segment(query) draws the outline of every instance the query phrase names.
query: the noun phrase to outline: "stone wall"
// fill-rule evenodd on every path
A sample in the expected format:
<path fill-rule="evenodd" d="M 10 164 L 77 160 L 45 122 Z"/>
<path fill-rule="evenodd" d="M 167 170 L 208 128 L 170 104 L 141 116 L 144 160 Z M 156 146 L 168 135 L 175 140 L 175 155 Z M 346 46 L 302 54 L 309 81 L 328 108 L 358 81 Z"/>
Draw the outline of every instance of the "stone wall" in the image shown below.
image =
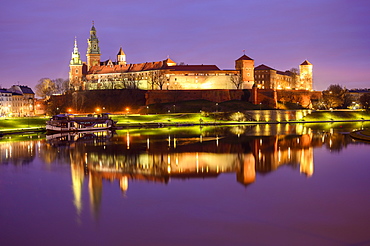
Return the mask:
<path fill-rule="evenodd" d="M 249 101 L 250 91 L 248 90 L 148 90 L 146 94 L 146 105 L 158 103 L 168 103 L 173 102 L 193 100 L 197 100 L 201 99 L 216 102 L 222 102 L 232 100 L 242 100 Z"/>

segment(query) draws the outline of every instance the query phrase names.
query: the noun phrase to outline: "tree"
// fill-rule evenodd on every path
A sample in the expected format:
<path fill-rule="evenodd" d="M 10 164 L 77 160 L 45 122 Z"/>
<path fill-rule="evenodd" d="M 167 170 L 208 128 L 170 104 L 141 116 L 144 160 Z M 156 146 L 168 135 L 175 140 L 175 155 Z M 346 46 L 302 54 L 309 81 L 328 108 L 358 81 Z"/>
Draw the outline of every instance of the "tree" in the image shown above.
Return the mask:
<path fill-rule="evenodd" d="M 236 88 L 237 89 L 241 89 L 241 87 L 243 83 L 242 77 L 241 73 L 237 73 L 239 74 L 231 75 L 230 77 L 230 81 Z"/>
<path fill-rule="evenodd" d="M 343 106 L 345 100 L 345 96 L 347 92 L 347 90 L 346 88 L 342 88 L 340 85 L 336 84 L 332 85 L 330 85 L 327 90 L 325 90 L 322 92 L 323 102 L 325 106 L 327 109 L 332 108 L 337 108 Z"/>
<path fill-rule="evenodd" d="M 56 93 L 61 94 L 63 94 L 68 91 L 69 87 L 69 80 L 67 80 L 60 78 L 59 78 L 52 80 L 54 83 L 56 87 Z"/>
<path fill-rule="evenodd" d="M 364 93 L 359 99 L 360 102 L 364 109 L 365 108 L 367 110 L 369 109 L 370 105 L 370 93 Z"/>
<path fill-rule="evenodd" d="M 163 87 L 168 81 L 165 75 L 165 72 L 162 70 L 160 70 L 156 72 L 156 81 L 155 79 L 154 84 L 158 86 L 160 90 L 163 90 Z"/>
<path fill-rule="evenodd" d="M 291 75 L 292 79 L 291 85 L 290 86 L 291 88 L 295 88 L 299 89 L 300 88 L 298 76 L 299 76 L 299 70 L 296 68 L 291 68 L 289 71 Z"/>
<path fill-rule="evenodd" d="M 53 81 L 49 78 L 43 78 L 39 80 L 35 88 L 36 90 L 36 95 L 44 99 L 49 99 L 51 95 L 57 92 L 57 87 L 54 81 Z"/>

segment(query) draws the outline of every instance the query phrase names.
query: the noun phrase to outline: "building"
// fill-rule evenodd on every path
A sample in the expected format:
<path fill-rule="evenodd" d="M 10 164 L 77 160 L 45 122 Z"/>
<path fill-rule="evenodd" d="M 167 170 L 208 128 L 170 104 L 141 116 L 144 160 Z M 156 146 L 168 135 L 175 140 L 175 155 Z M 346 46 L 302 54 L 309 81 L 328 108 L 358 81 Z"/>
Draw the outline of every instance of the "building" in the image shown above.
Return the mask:
<path fill-rule="evenodd" d="M 307 61 L 303 62 L 300 66 L 300 73 L 292 71 L 281 72 L 271 68 L 263 64 L 255 68 L 253 59 L 245 55 L 242 56 L 235 61 L 235 70 L 221 70 L 215 65 L 192 65 L 178 64 L 169 58 L 161 61 L 132 64 L 127 63 L 126 56 L 121 46 L 116 56 L 116 61 L 111 60 L 101 61 L 101 54 L 96 29 L 94 24 L 90 31 L 86 56 L 86 62 L 82 62 L 75 37 L 74 47 L 70 63 L 70 68 L 69 77 L 71 89 L 78 90 L 114 89 L 135 88 L 146 90 L 189 90 L 212 89 L 251 89 L 255 83 L 259 89 L 297 89 L 312 90 L 312 64 Z"/>
<path fill-rule="evenodd" d="M 6 89 L 0 89 L 0 116 L 9 116 L 9 115 L 12 111 L 12 92 L 11 92 Z"/>
<path fill-rule="evenodd" d="M 33 116 L 34 114 L 34 104 L 35 94 L 30 87 L 26 86 L 18 85 L 13 85 L 12 87 L 7 90 L 12 93 L 11 114 L 13 116 Z"/>
<path fill-rule="evenodd" d="M 262 89 L 276 89 L 280 90 L 283 89 L 287 90 L 291 89 L 302 90 L 312 90 L 312 85 L 313 81 L 312 76 L 312 69 L 313 65 L 306 60 L 300 65 L 299 73 L 293 69 L 282 72 L 262 64 L 258 66 L 254 69 L 254 73 L 255 81 L 257 88 Z"/>

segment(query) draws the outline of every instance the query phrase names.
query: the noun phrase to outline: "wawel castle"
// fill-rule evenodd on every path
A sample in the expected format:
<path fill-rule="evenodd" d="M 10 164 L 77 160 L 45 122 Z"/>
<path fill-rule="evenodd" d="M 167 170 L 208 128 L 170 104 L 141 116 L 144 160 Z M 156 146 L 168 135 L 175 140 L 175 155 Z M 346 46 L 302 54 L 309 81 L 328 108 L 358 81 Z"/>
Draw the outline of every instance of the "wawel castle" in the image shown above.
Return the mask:
<path fill-rule="evenodd" d="M 262 89 L 291 90 L 312 90 L 312 64 L 306 60 L 299 67 L 299 71 L 279 71 L 265 65 L 254 66 L 254 60 L 249 57 L 244 55 L 235 61 L 235 70 L 221 70 L 215 65 L 186 65 L 178 64 L 169 58 L 162 61 L 149 62 L 134 64 L 127 63 L 124 51 L 120 47 L 115 61 L 111 60 L 101 61 L 101 54 L 96 29 L 93 25 L 90 31 L 90 36 L 88 40 L 88 46 L 86 56 L 88 61 L 82 62 L 78 48 L 76 38 L 69 67 L 70 66 L 69 78 L 70 82 L 70 88 L 76 90 L 122 89 L 124 88 L 150 90 L 191 90 L 214 89 L 251 89 L 253 86 Z"/>

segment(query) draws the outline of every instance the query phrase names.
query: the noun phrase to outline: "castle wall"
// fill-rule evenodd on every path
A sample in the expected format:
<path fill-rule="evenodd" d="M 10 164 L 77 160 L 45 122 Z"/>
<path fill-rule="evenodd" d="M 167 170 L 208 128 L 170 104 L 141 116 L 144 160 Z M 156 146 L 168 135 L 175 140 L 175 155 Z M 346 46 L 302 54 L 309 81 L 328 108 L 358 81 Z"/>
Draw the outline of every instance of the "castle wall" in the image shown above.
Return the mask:
<path fill-rule="evenodd" d="M 148 90 L 146 94 L 146 105 L 158 103 L 165 103 L 182 101 L 193 100 L 197 100 L 201 99 L 216 102 L 220 102 L 232 100 L 242 100 L 248 92 L 245 90 L 227 90 L 222 90 Z"/>

